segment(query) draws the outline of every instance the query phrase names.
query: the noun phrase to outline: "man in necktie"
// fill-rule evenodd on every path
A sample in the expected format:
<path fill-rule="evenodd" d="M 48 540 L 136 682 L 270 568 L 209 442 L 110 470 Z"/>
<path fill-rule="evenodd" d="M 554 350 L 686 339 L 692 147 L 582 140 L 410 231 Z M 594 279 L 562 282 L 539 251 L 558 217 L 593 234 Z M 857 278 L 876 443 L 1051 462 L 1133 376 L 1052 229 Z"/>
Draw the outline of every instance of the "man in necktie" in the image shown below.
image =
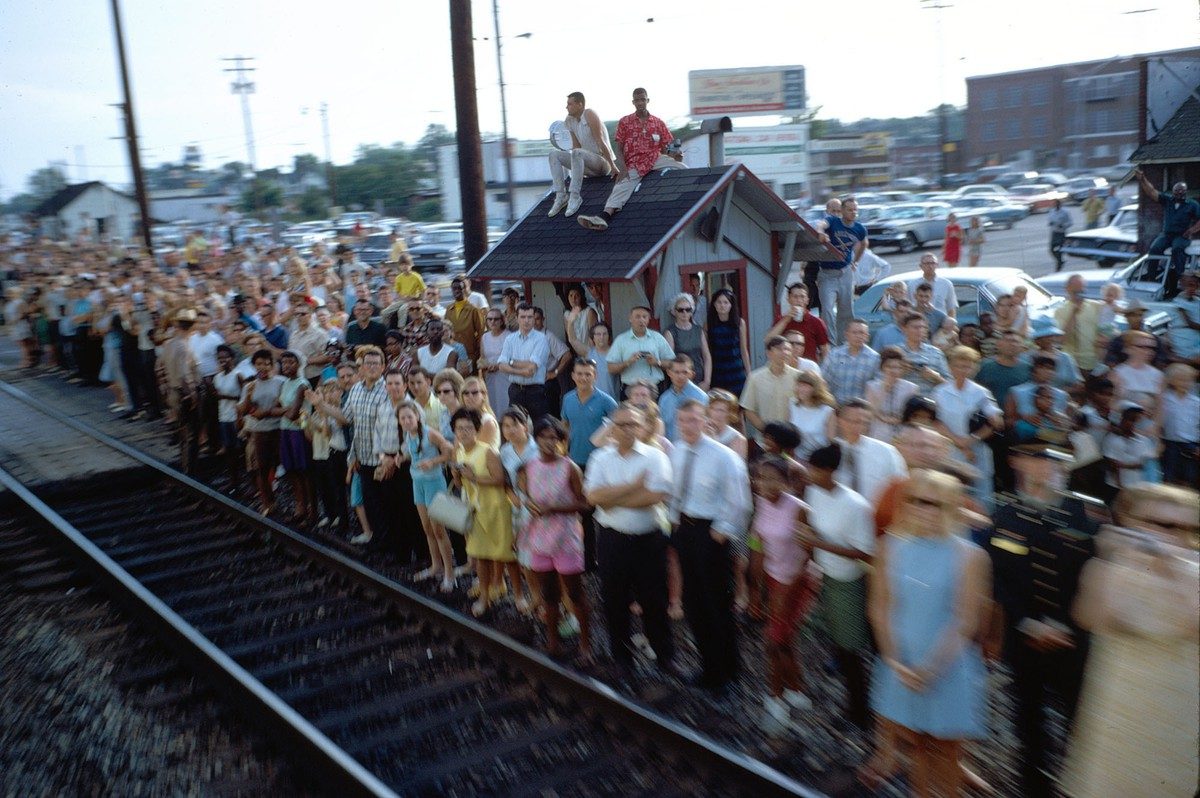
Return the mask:
<path fill-rule="evenodd" d="M 735 622 L 733 616 L 733 585 L 732 544 L 744 538 L 752 506 L 746 464 L 731 450 L 704 434 L 706 419 L 705 406 L 699 400 L 688 399 L 680 404 L 676 416 L 676 426 L 680 437 L 671 455 L 673 470 L 680 475 L 672 502 L 673 544 L 678 552 L 683 579 L 683 608 L 702 660 L 702 671 L 696 680 L 697 685 L 720 696 L 737 673 L 738 665 Z"/>

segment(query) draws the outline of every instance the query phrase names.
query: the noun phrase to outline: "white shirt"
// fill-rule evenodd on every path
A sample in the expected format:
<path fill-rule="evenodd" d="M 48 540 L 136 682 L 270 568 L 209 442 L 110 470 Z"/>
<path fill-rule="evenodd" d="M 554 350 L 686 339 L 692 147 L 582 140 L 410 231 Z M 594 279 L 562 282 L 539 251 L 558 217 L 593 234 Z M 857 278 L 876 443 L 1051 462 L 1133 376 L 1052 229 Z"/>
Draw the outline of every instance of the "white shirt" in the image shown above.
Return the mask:
<path fill-rule="evenodd" d="M 225 396 L 241 396 L 241 386 L 238 373 L 232 369 L 228 374 L 218 371 L 214 376 L 214 386 L 218 394 Z M 231 423 L 237 421 L 237 411 L 238 399 L 228 399 L 220 398 L 218 402 L 218 421 Z"/>
<path fill-rule="evenodd" d="M 209 376 L 215 374 L 219 369 L 216 357 L 216 348 L 224 342 L 223 336 L 211 329 L 209 332 L 203 335 L 196 334 L 189 337 L 188 344 L 198 364 L 199 373 L 203 376 Z"/>
<path fill-rule="evenodd" d="M 1190 391 L 1180 398 L 1173 390 L 1167 390 L 1161 395 L 1163 425 L 1162 430 L 1162 439 L 1168 441 L 1196 443 L 1200 438 L 1200 397 Z"/>
<path fill-rule="evenodd" d="M 806 371 L 821 376 L 822 374 L 820 365 L 816 362 L 803 357 L 799 357 L 796 364 L 797 371 Z"/>
<path fill-rule="evenodd" d="M 622 456 L 615 445 L 609 445 L 595 450 L 590 456 L 585 470 L 584 485 L 585 492 L 604 487 L 627 484 L 645 476 L 645 486 L 649 491 L 670 493 L 672 489 L 672 466 L 665 453 L 638 440 L 627 455 Z M 645 508 L 610 507 L 606 509 L 597 507 L 594 516 L 596 523 L 626 534 L 662 533 L 665 520 L 665 506 L 661 504 Z"/>
<path fill-rule="evenodd" d="M 935 274 L 933 280 L 926 280 L 923 276 L 908 283 L 908 290 L 911 301 L 916 304 L 915 290 L 918 286 L 928 282 L 933 288 L 933 294 L 931 302 L 932 306 L 949 316 L 953 316 L 957 308 L 957 301 L 953 283 L 947 278 Z"/>
<path fill-rule="evenodd" d="M 450 354 L 455 350 L 444 343 L 437 354 L 433 354 L 428 345 L 419 348 L 417 354 L 419 363 L 421 367 L 435 374 L 445 368 Z"/>
<path fill-rule="evenodd" d="M 866 499 L 843 485 L 836 483 L 833 490 L 829 491 L 811 484 L 806 488 L 804 500 L 810 505 L 809 522 L 820 539 L 837 546 L 852 548 L 871 555 L 875 550 L 875 532 L 871 508 Z M 814 560 L 827 577 L 844 582 L 857 580 L 866 572 L 863 561 L 842 557 L 821 549 L 814 549 Z"/>
<path fill-rule="evenodd" d="M 485 311 L 488 309 L 489 305 L 488 301 L 485 295 L 476 291 L 471 291 L 467 298 L 468 303 L 475 307 Z"/>
<path fill-rule="evenodd" d="M 670 458 L 676 484 L 671 509 L 671 520 L 678 523 L 680 513 L 696 518 L 712 520 L 712 530 L 734 539 L 744 539 L 753 505 L 750 493 L 748 472 L 745 462 L 732 450 L 706 435 L 702 435 L 695 445 L 689 444 L 681 438 L 675 441 Z"/>
<path fill-rule="evenodd" d="M 1137 433 L 1127 437 L 1109 432 L 1101 449 L 1105 457 L 1123 463 L 1137 463 L 1135 467 L 1130 468 L 1122 467 L 1118 469 L 1120 474 L 1120 485 L 1117 484 L 1116 477 L 1110 471 L 1106 478 L 1107 484 L 1113 487 L 1127 487 L 1138 484 L 1144 481 L 1143 467 L 1147 461 L 1155 457 L 1156 447 L 1152 439 Z"/>
<path fill-rule="evenodd" d="M 835 473 L 835 479 L 857 491 L 874 506 L 878 505 L 879 494 L 897 478 L 907 476 L 907 468 L 901 455 L 894 446 L 871 437 L 861 436 L 855 444 L 851 444 L 840 438 L 836 439 L 842 450 L 841 466 Z M 851 461 L 853 465 L 853 478 L 851 472 Z"/>
<path fill-rule="evenodd" d="M 1003 413 L 998 407 L 990 390 L 968 379 L 960 390 L 955 385 L 952 378 L 934 388 L 930 395 L 937 402 L 937 418 L 956 436 L 966 436 L 970 434 L 969 425 L 971 416 L 977 411 L 981 411 L 991 420 L 995 422 L 1003 417 Z"/>

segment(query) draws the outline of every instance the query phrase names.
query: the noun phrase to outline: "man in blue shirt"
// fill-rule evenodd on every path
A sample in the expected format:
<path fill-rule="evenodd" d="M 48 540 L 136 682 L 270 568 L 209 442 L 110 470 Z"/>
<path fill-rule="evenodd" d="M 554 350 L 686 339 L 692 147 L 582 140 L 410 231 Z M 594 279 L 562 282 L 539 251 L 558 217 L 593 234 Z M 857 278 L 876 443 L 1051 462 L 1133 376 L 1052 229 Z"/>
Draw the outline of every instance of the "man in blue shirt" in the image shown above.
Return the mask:
<path fill-rule="evenodd" d="M 576 387 L 562 398 L 562 416 L 569 428 L 569 457 L 582 468 L 586 467 L 588 459 L 595 448 L 591 441 L 592 436 L 603 426 L 605 420 L 618 405 L 615 399 L 606 393 L 595 389 L 596 371 L 596 362 L 583 358 L 575 358 L 571 376 Z"/>
<path fill-rule="evenodd" d="M 707 394 L 691 381 L 694 376 L 694 365 L 691 357 L 685 354 L 677 354 L 672 360 L 668 369 L 668 374 L 671 384 L 658 399 L 660 416 L 664 424 L 665 437 L 672 442 L 677 440 L 675 417 L 679 407 L 686 399 L 694 399 L 707 406 L 708 401 Z"/>
<path fill-rule="evenodd" d="M 852 197 L 842 201 L 841 217 L 830 215 L 825 218 L 828 240 L 842 255 L 841 261 L 821 262 L 817 282 L 820 304 L 820 312 L 833 344 L 843 343 L 845 329 L 853 317 L 854 274 L 867 244 L 867 231 L 865 226 L 857 220 L 857 202 Z"/>
<path fill-rule="evenodd" d="M 1166 284 L 1169 292 L 1175 291 L 1186 260 L 1186 251 L 1190 242 L 1189 237 L 1200 230 L 1200 203 L 1187 198 L 1188 185 L 1181 181 L 1173 185 L 1171 194 L 1157 190 L 1140 170 L 1135 170 L 1142 190 L 1156 199 L 1163 207 L 1163 225 L 1161 233 L 1154 239 L 1148 251 L 1150 255 L 1162 256 L 1170 248 L 1171 252 L 1170 275 Z"/>
<path fill-rule="evenodd" d="M 548 412 L 548 407 L 545 387 L 547 367 L 550 353 L 548 340 L 545 334 L 535 329 L 535 308 L 527 302 L 522 302 L 518 307 L 518 332 L 507 337 L 503 343 L 498 366 L 500 372 L 510 375 L 509 396 L 510 405 L 520 405 L 527 411 L 531 419 L 536 420 Z"/>

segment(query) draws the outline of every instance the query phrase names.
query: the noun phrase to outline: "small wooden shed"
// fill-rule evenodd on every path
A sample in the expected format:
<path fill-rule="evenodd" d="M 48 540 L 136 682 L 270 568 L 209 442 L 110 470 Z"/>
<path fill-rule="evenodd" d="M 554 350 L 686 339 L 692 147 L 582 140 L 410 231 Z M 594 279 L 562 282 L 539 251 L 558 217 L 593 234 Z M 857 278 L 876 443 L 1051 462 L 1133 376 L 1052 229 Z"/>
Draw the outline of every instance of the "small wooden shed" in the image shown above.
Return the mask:
<path fill-rule="evenodd" d="M 588 284 L 604 308 L 603 316 L 617 335 L 627 328 L 630 308 L 644 304 L 654 309 L 656 319 L 669 319 L 669 304 L 695 274 L 701 277 L 702 293 L 707 297 L 721 287 L 730 287 L 739 299 L 741 315 L 747 320 L 753 366 L 763 365 L 762 347 L 757 345 L 775 320 L 776 299 L 795 260 L 828 260 L 838 252 L 818 240 L 817 232 L 741 163 L 717 167 L 668 169 L 648 175 L 605 233 L 582 228 L 573 217 L 546 217 L 554 195 L 548 192 L 468 273 L 474 281 L 522 280 L 525 297 L 546 311 L 547 327 L 563 337 L 563 298 L 566 285 Z M 611 178 L 588 178 L 584 180 L 582 213 L 599 213 L 613 185 Z"/>

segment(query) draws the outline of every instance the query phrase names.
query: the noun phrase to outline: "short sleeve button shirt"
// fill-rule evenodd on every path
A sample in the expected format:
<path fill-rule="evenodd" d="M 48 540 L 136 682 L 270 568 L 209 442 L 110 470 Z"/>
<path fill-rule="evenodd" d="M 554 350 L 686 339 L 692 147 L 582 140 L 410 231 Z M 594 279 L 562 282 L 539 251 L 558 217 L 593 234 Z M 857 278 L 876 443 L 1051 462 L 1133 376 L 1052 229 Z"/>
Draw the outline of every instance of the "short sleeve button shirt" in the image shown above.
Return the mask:
<path fill-rule="evenodd" d="M 629 169 L 636 170 L 639 175 L 644 175 L 651 171 L 664 147 L 672 141 L 673 137 L 666 125 L 662 120 L 652 115 L 643 120 L 635 113 L 619 119 L 615 137 L 621 148 L 625 164 Z"/>

